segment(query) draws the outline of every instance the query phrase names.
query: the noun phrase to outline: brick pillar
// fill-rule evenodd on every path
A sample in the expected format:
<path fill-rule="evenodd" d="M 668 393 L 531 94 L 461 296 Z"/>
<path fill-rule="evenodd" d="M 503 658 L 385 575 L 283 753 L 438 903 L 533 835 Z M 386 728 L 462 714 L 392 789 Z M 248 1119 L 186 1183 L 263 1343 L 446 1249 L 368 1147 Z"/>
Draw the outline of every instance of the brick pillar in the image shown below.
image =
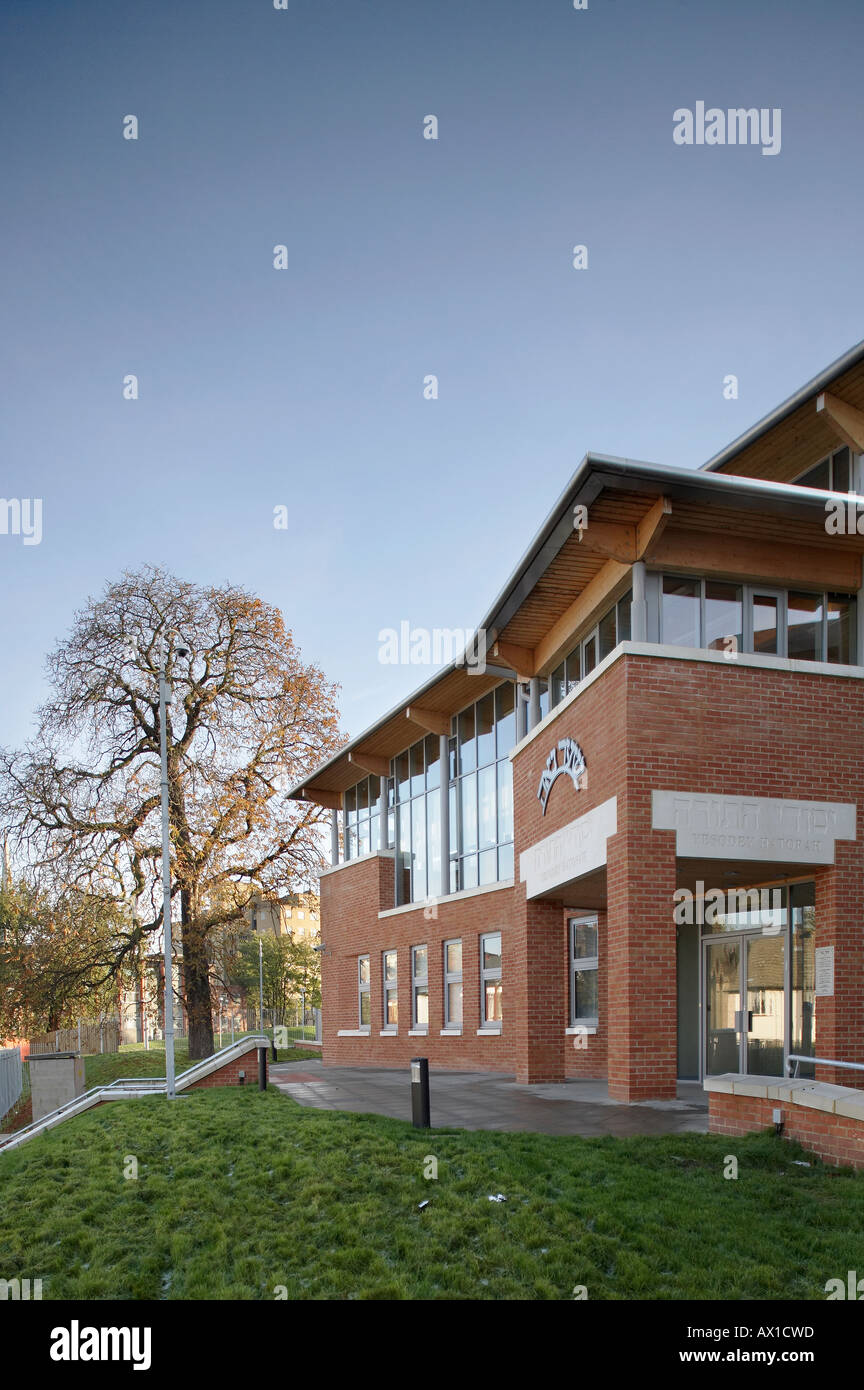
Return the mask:
<path fill-rule="evenodd" d="M 625 827 L 608 841 L 607 883 L 608 1043 L 608 1080 L 610 1097 L 617 1100 L 675 1099 L 677 1079 L 677 1024 L 676 935 L 673 917 L 676 882 L 675 833 L 652 831 L 646 822 L 629 827 Z"/>
<path fill-rule="evenodd" d="M 514 1031 L 517 1083 L 561 1082 L 565 1080 L 565 1049 L 569 1039 L 564 1035 L 567 1024 L 567 930 L 562 904 L 539 900 L 516 903 L 512 930 L 504 938 L 504 1029 Z"/>
<path fill-rule="evenodd" d="M 815 947 L 834 947 L 834 996 L 818 996 L 815 1001 L 815 1054 L 842 1061 L 864 1063 L 864 856 L 860 843 L 837 841 L 835 847 L 835 865 L 815 874 Z M 816 1067 L 816 1079 L 838 1085 L 864 1087 L 864 1074 L 834 1068 Z"/>

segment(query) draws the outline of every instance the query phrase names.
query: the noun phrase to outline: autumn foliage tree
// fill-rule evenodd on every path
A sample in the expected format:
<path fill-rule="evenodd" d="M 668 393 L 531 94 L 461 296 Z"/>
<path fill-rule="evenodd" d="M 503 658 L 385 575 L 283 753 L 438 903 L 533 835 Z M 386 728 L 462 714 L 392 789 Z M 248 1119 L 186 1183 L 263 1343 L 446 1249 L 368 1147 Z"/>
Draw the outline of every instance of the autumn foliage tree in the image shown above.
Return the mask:
<path fill-rule="evenodd" d="M 278 610 L 238 587 L 199 587 L 150 566 L 126 574 L 76 616 L 72 631 L 48 660 L 53 695 L 39 711 L 37 735 L 24 749 L 0 754 L 0 821 L 32 864 L 66 876 L 77 889 L 134 909 L 118 933 L 106 973 L 121 971 L 161 926 L 160 725 L 158 675 L 163 652 L 173 697 L 167 722 L 169 804 L 173 891 L 179 904 L 182 989 L 188 1016 L 190 1056 L 203 1057 L 213 1050 L 209 946 L 215 933 L 237 917 L 255 891 L 280 893 L 310 882 L 321 862 L 320 807 L 289 801 L 285 791 L 340 746 L 335 688 L 314 665 L 305 664 Z"/>
<path fill-rule="evenodd" d="M 118 985 L 130 983 L 127 971 L 114 970 L 116 940 L 127 924 L 122 904 L 69 887 L 58 893 L 23 882 L 9 884 L 0 889 L 0 1036 L 21 1036 L 72 1025 L 78 1017 L 115 1011 Z"/>

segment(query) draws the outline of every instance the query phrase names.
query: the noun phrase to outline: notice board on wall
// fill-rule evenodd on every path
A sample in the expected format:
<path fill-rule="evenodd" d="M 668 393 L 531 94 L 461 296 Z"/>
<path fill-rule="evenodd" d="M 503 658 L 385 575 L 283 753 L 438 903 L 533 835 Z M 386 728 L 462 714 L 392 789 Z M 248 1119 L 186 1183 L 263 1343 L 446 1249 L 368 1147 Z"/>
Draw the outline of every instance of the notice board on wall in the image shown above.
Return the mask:
<path fill-rule="evenodd" d="M 834 946 L 815 948 L 815 997 L 830 997 L 834 995 Z"/>

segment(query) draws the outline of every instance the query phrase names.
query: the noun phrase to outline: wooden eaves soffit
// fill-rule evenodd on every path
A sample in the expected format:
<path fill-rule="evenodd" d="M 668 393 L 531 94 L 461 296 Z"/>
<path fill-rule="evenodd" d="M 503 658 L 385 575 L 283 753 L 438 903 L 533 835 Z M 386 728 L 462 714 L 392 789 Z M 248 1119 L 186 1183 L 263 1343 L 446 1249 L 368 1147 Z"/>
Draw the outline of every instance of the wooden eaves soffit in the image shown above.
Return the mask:
<path fill-rule="evenodd" d="M 550 628 L 534 649 L 517 646 L 504 640 L 497 640 L 492 645 L 491 654 L 513 668 L 519 678 L 525 680 L 551 669 L 570 647 L 577 632 L 604 603 L 610 602 L 635 563 L 651 561 L 672 513 L 672 502 L 667 496 L 657 498 L 642 518 L 635 524 L 595 521 L 579 524 L 579 512 L 574 517 L 574 526 L 580 550 L 606 560 L 577 598 Z"/>
<path fill-rule="evenodd" d="M 857 453 L 864 453 L 864 412 L 831 393 L 823 392 L 817 397 L 816 410 L 824 416 L 831 425 L 839 439 Z"/>

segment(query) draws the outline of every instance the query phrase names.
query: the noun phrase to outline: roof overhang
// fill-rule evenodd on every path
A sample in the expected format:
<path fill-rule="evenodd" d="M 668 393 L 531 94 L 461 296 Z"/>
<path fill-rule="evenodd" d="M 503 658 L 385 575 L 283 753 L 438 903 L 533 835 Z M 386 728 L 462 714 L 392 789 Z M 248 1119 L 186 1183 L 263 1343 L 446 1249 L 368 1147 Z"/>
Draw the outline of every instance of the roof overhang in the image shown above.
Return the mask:
<path fill-rule="evenodd" d="M 664 499 L 670 521 L 676 521 L 678 507 L 691 509 L 681 522 L 700 536 L 709 525 L 717 532 L 734 529 L 734 516 L 748 515 L 754 536 L 764 533 L 766 546 L 777 542 L 777 524 L 785 521 L 797 529 L 792 545 L 825 543 L 826 503 L 840 495 L 756 478 L 635 461 L 591 452 L 587 453 L 478 627 L 492 663 L 481 668 L 476 651 L 469 650 L 432 675 L 410 695 L 290 790 L 289 797 L 339 809 L 343 792 L 369 772 L 380 775 L 390 758 L 427 733 L 443 733 L 450 715 L 479 698 L 505 678 L 524 678 L 519 652 L 531 653 L 532 632 L 520 643 L 517 628 L 534 604 L 534 631 L 550 625 L 565 610 L 605 564 L 608 552 L 596 554 L 574 526 L 574 512 L 579 505 L 611 518 L 627 512 L 634 534 Z M 864 551 L 864 536 L 832 537 L 838 549 Z M 540 604 L 536 597 L 558 565 L 563 573 Z M 622 587 L 627 588 L 630 563 L 624 558 L 619 566 Z M 617 522 L 597 523 L 612 529 Z"/>

